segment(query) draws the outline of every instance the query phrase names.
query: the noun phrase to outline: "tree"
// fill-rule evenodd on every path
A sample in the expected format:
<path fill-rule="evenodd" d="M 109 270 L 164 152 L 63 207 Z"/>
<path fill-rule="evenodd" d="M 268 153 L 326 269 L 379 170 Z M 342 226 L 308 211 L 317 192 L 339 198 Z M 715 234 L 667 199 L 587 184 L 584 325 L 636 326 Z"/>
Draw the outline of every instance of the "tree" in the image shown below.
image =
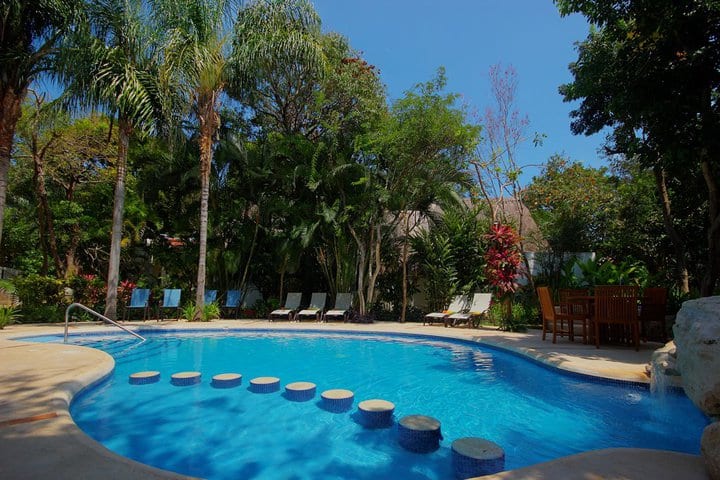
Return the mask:
<path fill-rule="evenodd" d="M 479 133 L 479 127 L 467 123 L 464 109 L 455 106 L 457 95 L 441 93 L 447 82 L 442 67 L 433 80 L 418 86 L 392 105 L 390 113 L 377 130 L 366 135 L 359 144 L 358 161 L 363 168 L 363 176 L 356 182 L 364 187 L 362 195 L 367 195 L 361 206 L 355 206 L 348 227 L 358 249 L 359 266 L 358 283 L 361 314 L 373 299 L 375 284 L 382 267 L 381 247 L 388 235 L 393 235 L 403 219 L 409 220 L 411 211 L 425 211 L 447 186 L 467 183 L 467 177 L 463 174 Z M 400 259 L 406 269 L 409 239 L 406 227 L 406 239 Z M 407 292 L 405 291 L 401 321 L 407 302 Z"/>
<path fill-rule="evenodd" d="M 318 57 L 314 42 L 310 42 L 298 27 L 317 24 L 317 17 L 310 3 L 304 0 L 256 0 L 239 11 L 233 32 L 228 31 L 227 22 L 235 6 L 231 0 L 208 1 L 202 0 L 161 0 L 156 5 L 160 28 L 167 34 L 164 52 L 167 77 L 176 78 L 185 99 L 198 123 L 198 141 L 200 152 L 200 199 L 199 252 L 196 295 L 196 316 L 200 315 L 204 300 L 207 248 L 209 183 L 214 141 L 220 125 L 218 110 L 222 102 L 222 96 L 230 80 L 243 84 L 251 78 L 256 66 L 265 64 L 278 55 Z"/>
<path fill-rule="evenodd" d="M 517 150 L 520 145 L 528 140 L 527 133 L 529 119 L 518 111 L 515 104 L 518 81 L 517 73 L 512 66 L 504 68 L 499 64 L 491 66 L 489 73 L 492 95 L 495 105 L 487 108 L 483 119 L 484 137 L 477 150 L 475 158 L 470 162 L 473 168 L 476 184 L 471 198 L 484 202 L 489 210 L 492 222 L 515 223 L 520 239 L 520 247 L 525 268 L 525 275 L 532 287 L 533 281 L 525 251 L 524 203 L 523 199 L 524 189 L 520 178 L 524 169 L 529 165 L 520 161 L 517 157 Z M 517 219 L 510 218 L 508 205 L 518 212 Z M 541 136 L 536 133 L 534 141 L 537 146 L 541 141 Z"/>
<path fill-rule="evenodd" d="M 578 60 L 569 66 L 575 81 L 560 87 L 560 92 L 567 101 L 581 101 L 580 107 L 572 112 L 574 133 L 592 134 L 607 126 L 613 129 L 608 144 L 608 151 L 639 157 L 643 165 L 654 170 L 667 233 L 675 245 L 681 284 L 686 242 L 677 232 L 665 183 L 670 172 L 689 183 L 697 173 L 703 177 L 707 193 L 706 252 L 706 267 L 700 287 L 701 296 L 711 295 L 716 286 L 720 270 L 720 121 L 717 98 L 720 88 L 720 51 L 716 44 L 720 29 L 720 6 L 716 1 L 633 0 L 625 2 L 606 0 L 591 2 L 576 0 L 555 0 L 562 14 L 582 13 L 594 26 L 587 39 L 578 46 Z"/>
<path fill-rule="evenodd" d="M 142 0 L 96 0 L 89 3 L 88 11 L 90 31 L 80 30 L 72 38 L 72 44 L 61 56 L 59 75 L 68 85 L 68 91 L 72 101 L 80 108 L 101 106 L 116 114 L 119 129 L 117 156 L 115 164 L 116 175 L 113 205 L 113 218 L 107 279 L 107 288 L 104 316 L 113 319 L 117 316 L 117 291 L 119 282 L 128 153 L 131 136 L 136 132 L 146 134 L 154 131 L 156 121 L 161 115 L 161 103 L 157 81 L 158 73 L 155 50 L 157 44 L 152 27 L 144 16 Z"/>
<path fill-rule="evenodd" d="M 14 0 L 3 2 L 0 8 L 0 63 L 2 69 L 0 76 L 0 245 L 2 245 L 2 236 L 8 181 L 8 174 L 16 126 L 22 112 L 21 106 L 27 94 L 29 86 L 37 76 L 52 69 L 53 62 L 59 42 L 70 29 L 79 22 L 82 16 L 84 2 L 80 0 L 63 0 L 21 1 Z"/>

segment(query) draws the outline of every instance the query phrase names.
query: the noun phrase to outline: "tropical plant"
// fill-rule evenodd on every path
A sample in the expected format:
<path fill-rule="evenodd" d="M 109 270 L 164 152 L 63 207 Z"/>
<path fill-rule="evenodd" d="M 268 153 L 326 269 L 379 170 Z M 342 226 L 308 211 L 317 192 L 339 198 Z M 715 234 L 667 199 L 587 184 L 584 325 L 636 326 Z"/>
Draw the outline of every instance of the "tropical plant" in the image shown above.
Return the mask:
<path fill-rule="evenodd" d="M 280 54 L 298 58 L 320 58 L 317 46 L 302 33 L 307 26 L 318 24 L 318 18 L 311 4 L 304 0 L 255 1 L 240 9 L 233 32 L 228 31 L 228 22 L 236 3 L 230 0 L 207 1 L 201 0 L 162 0 L 154 2 L 160 29 L 166 33 L 164 50 L 166 78 L 174 78 L 185 101 L 198 123 L 198 140 L 200 161 L 200 191 L 199 254 L 196 291 L 196 316 L 201 316 L 204 299 L 207 250 L 209 185 L 214 143 L 220 124 L 219 110 L 223 94 L 230 80 L 243 84 L 253 75 L 257 66 L 270 61 Z"/>
<path fill-rule="evenodd" d="M 3 1 L 0 7 L 0 63 L 2 67 L 0 78 L 0 243 L 1 245 L 8 183 L 8 175 L 16 127 L 21 115 L 21 106 L 32 81 L 45 72 L 52 70 L 57 48 L 64 35 L 81 21 L 85 2 L 80 0 L 16 1 Z"/>
<path fill-rule="evenodd" d="M 449 238 L 441 232 L 421 231 L 412 238 L 412 244 L 416 259 L 420 263 L 419 268 L 423 279 L 422 288 L 429 307 L 432 311 L 439 311 L 444 309 L 450 302 L 451 297 L 456 294 L 458 289 L 457 280 L 457 272 L 454 262 L 452 248 Z"/>
<path fill-rule="evenodd" d="M 198 321 L 201 317 L 196 318 L 196 305 L 192 302 L 188 302 L 181 310 L 181 314 L 182 318 L 189 322 L 194 321 Z"/>
<path fill-rule="evenodd" d="M 522 260 L 518 235 L 511 226 L 496 223 L 491 226 L 490 231 L 485 237 L 489 245 L 485 254 L 486 262 L 486 277 L 489 284 L 495 291 L 495 295 L 505 307 L 505 324 L 512 325 L 513 313 L 512 309 L 511 296 L 519 287 L 517 280 Z"/>
<path fill-rule="evenodd" d="M 102 106 L 117 116 L 119 136 L 118 141 L 111 241 L 108 267 L 105 316 L 114 320 L 117 314 L 117 289 L 119 280 L 121 244 L 123 228 L 128 152 L 131 136 L 135 133 L 151 133 L 162 110 L 158 82 L 159 73 L 157 67 L 155 49 L 158 41 L 154 38 L 156 30 L 148 23 L 144 10 L 144 0 L 96 0 L 88 3 L 89 29 L 80 29 L 71 37 L 73 45 L 65 50 L 58 74 L 68 84 L 68 93 L 79 108 Z"/>
<path fill-rule="evenodd" d="M 14 307 L 10 306 L 0 306 L 0 329 L 4 329 L 5 326 L 13 324 L 19 318 L 19 314 L 18 310 Z"/>

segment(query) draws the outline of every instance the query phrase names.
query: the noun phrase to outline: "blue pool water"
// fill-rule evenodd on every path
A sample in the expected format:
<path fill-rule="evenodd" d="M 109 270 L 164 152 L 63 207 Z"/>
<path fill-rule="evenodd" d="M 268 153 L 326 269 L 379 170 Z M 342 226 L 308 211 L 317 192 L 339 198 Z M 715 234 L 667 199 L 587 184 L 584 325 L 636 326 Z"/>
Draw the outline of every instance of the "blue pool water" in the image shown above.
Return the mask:
<path fill-rule="evenodd" d="M 429 338 L 347 334 L 225 331 L 221 332 L 148 334 L 148 341 L 141 344 L 127 336 L 72 336 L 72 343 L 103 349 L 116 359 L 116 369 L 110 378 L 77 397 L 70 408 L 74 420 L 86 433 L 117 453 L 160 468 L 211 479 L 260 478 L 265 479 L 372 478 L 435 479 L 452 478 L 450 444 L 459 437 L 476 436 L 493 440 L 505 449 L 508 470 L 588 450 L 612 447 L 643 447 L 698 453 L 701 433 L 708 421 L 684 395 L 669 392 L 661 396 L 651 395 L 646 387 L 617 383 L 600 383 L 561 373 L 508 353 L 464 342 Z M 444 439 L 439 450 L 429 454 L 409 453 L 397 445 L 397 429 L 364 430 L 355 420 L 356 411 L 334 414 L 319 408 L 319 393 L 330 388 L 346 388 L 355 391 L 355 405 L 364 399 L 381 398 L 396 403 L 396 419 L 411 414 L 429 415 L 441 421 Z M 282 385 L 298 380 L 317 383 L 317 399 L 299 404 L 285 399 L 281 393 L 257 394 L 248 391 L 249 380 L 258 376 L 279 376 Z M 233 371 L 244 375 L 241 387 L 217 390 L 210 385 L 212 375 Z M 186 387 L 170 385 L 170 374 L 188 370 L 202 371 L 202 384 Z M 160 383 L 130 386 L 127 375 L 142 370 L 160 370 Z"/>

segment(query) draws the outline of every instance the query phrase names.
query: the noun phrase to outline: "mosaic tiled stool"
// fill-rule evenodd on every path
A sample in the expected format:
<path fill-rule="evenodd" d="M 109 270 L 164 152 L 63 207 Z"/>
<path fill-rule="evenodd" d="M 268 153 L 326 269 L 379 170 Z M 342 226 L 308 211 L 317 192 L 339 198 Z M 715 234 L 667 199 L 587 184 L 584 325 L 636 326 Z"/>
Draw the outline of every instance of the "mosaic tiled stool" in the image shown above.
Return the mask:
<path fill-rule="evenodd" d="M 311 400 L 315 396 L 316 390 L 316 384 L 309 382 L 293 382 L 285 386 L 286 398 L 289 400 L 299 402 Z"/>
<path fill-rule="evenodd" d="M 219 374 L 212 377 L 211 385 L 216 388 L 232 388 L 241 385 L 242 381 L 242 375 L 237 373 L 222 373 L 224 374 Z"/>
<path fill-rule="evenodd" d="M 463 479 L 493 474 L 503 470 L 505 462 L 505 454 L 503 449 L 498 445 L 491 441 L 485 439 L 472 437 L 465 437 L 453 441 L 451 449 L 452 451 L 452 466 L 456 479 Z"/>
<path fill-rule="evenodd" d="M 280 388 L 280 379 L 276 377 L 256 377 L 250 381 L 250 390 L 254 393 L 272 393 L 278 391 Z"/>
<path fill-rule="evenodd" d="M 337 413 L 345 412 L 351 408 L 354 400 L 354 394 L 352 391 L 343 389 L 332 389 L 324 391 L 321 395 L 323 408 L 329 411 Z"/>
<path fill-rule="evenodd" d="M 386 428 L 392 426 L 393 422 L 393 417 L 395 406 L 392 402 L 380 399 L 373 399 L 363 401 L 358 404 L 359 416 L 359 421 L 365 428 Z"/>
<path fill-rule="evenodd" d="M 179 372 L 171 375 L 171 383 L 176 386 L 187 386 L 194 385 L 200 383 L 201 379 L 201 373 L 194 371 L 187 371 L 185 372 Z"/>
<path fill-rule="evenodd" d="M 431 417 L 420 415 L 410 415 L 404 417 L 398 422 L 399 444 L 407 450 L 418 453 L 429 453 L 439 448 L 439 442 L 442 438 L 439 421 Z"/>
<path fill-rule="evenodd" d="M 135 385 L 141 385 L 155 383 L 160 380 L 160 371 L 141 371 L 129 375 L 129 383 Z"/>

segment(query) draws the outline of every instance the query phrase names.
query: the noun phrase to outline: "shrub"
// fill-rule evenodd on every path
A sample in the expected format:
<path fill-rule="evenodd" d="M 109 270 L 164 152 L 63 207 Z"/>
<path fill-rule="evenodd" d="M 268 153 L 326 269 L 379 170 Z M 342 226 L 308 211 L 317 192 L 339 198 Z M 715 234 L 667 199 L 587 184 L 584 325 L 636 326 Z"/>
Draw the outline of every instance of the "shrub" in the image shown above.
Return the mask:
<path fill-rule="evenodd" d="M 220 306 L 215 302 L 211 302 L 213 303 L 204 304 L 203 308 L 202 317 L 202 321 L 208 321 L 220 318 L 221 314 Z"/>
<path fill-rule="evenodd" d="M 4 329 L 5 325 L 10 325 L 14 323 L 18 317 L 18 311 L 14 307 L 8 306 L 0 307 L 0 329 Z"/>

